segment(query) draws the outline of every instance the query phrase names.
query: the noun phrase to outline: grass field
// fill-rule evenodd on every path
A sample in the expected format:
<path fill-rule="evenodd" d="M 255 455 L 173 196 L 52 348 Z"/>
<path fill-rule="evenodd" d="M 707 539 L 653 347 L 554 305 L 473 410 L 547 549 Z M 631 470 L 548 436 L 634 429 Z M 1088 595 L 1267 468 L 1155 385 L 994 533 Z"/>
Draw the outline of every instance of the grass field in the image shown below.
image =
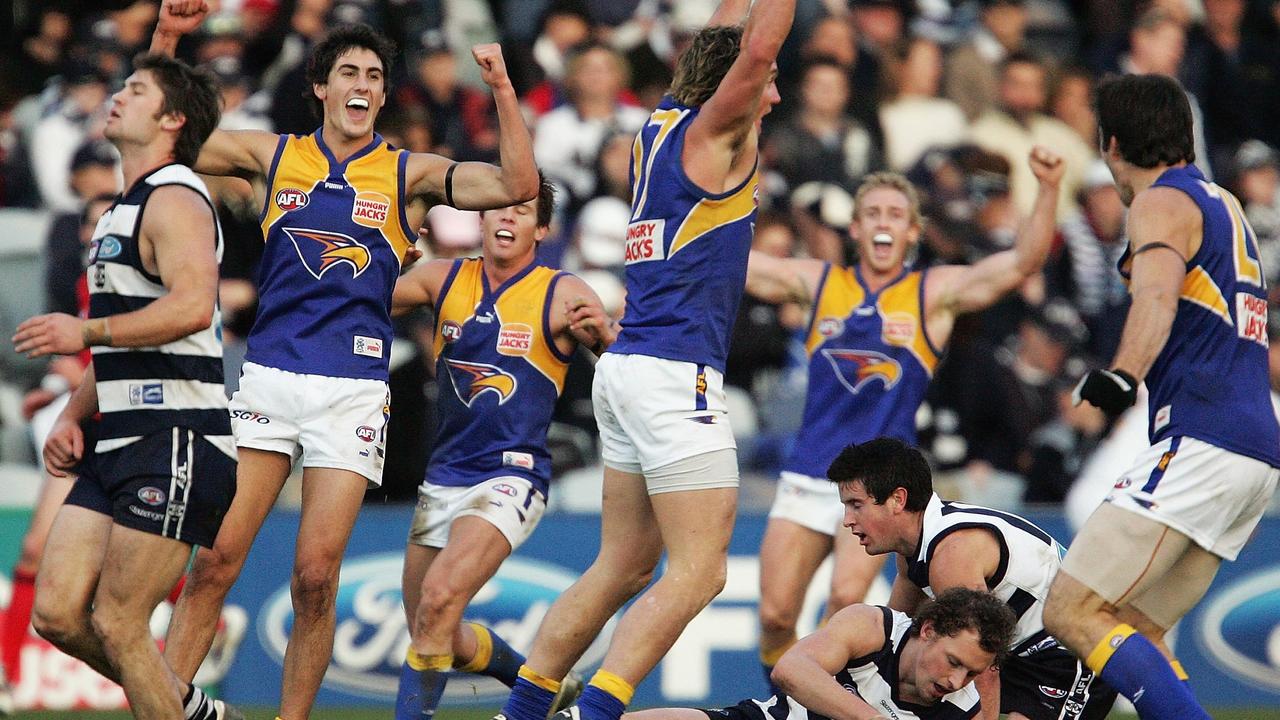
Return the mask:
<path fill-rule="evenodd" d="M 21 712 L 14 716 L 17 720 L 69 720 L 73 718 L 89 720 L 129 720 L 130 714 L 122 712 L 64 712 L 42 711 L 38 712 Z M 383 708 L 338 709 L 318 710 L 312 714 L 312 720 L 386 720 L 391 714 L 391 707 Z M 1260 708 L 1256 709 L 1235 709 L 1210 712 L 1215 720 L 1280 720 L 1280 708 Z M 435 717 L 439 720 L 490 720 L 493 710 L 446 710 L 440 711 Z M 246 708 L 246 720 L 271 720 L 273 716 L 272 708 Z M 1107 720 L 1134 720 L 1137 716 L 1124 714 L 1112 714 Z"/>

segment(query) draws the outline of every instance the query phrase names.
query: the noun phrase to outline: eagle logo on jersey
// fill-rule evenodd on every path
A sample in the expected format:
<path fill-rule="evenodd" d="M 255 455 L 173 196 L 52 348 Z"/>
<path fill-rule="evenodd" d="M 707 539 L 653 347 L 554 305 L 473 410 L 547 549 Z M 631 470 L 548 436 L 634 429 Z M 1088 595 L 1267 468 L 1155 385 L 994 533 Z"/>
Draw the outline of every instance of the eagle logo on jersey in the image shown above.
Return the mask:
<path fill-rule="evenodd" d="M 513 397 L 518 387 L 517 378 L 493 365 L 450 359 L 445 359 L 451 380 L 458 398 L 468 407 L 485 391 L 497 393 L 499 406 Z"/>
<path fill-rule="evenodd" d="M 836 349 L 825 349 L 821 352 L 831 365 L 838 379 L 851 393 L 856 394 L 866 385 L 872 381 L 878 379 L 883 382 L 885 390 L 893 389 L 903 374 L 900 364 L 892 358 L 881 353 L 873 351 Z"/>
<path fill-rule="evenodd" d="M 359 276 L 371 263 L 371 255 L 368 248 L 351 237 L 340 233 L 310 229 L 285 227 L 283 231 L 289 237 L 308 271 L 318 280 L 330 269 L 341 264 L 349 265 L 353 272 L 353 278 Z"/>

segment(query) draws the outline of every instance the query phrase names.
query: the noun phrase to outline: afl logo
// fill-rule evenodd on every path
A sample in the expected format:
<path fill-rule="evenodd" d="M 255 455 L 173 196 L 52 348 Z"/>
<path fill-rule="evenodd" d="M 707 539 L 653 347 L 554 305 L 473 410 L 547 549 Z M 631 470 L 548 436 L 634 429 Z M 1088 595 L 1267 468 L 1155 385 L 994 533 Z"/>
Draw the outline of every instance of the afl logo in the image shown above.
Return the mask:
<path fill-rule="evenodd" d="M 824 317 L 819 320 L 817 327 L 818 332 L 822 337 L 827 338 L 838 336 L 844 332 L 844 323 L 843 319 L 836 317 Z"/>
<path fill-rule="evenodd" d="M 275 204 L 282 210 L 287 212 L 297 210 L 306 207 L 309 202 L 309 197 L 304 191 L 294 188 L 285 188 L 278 191 L 275 196 Z"/>
<path fill-rule="evenodd" d="M 158 488 L 150 486 L 146 486 L 137 491 L 137 496 L 145 503 L 151 506 L 158 506 L 164 503 L 166 499 L 166 494 Z"/>
<path fill-rule="evenodd" d="M 373 442 L 376 436 L 376 431 L 373 427 L 367 426 L 361 426 L 356 429 L 356 434 L 357 438 L 365 442 Z"/>
<path fill-rule="evenodd" d="M 462 332 L 462 326 L 454 321 L 450 320 L 443 323 L 441 329 L 441 336 L 446 343 L 452 343 L 457 341 L 461 338 Z"/>

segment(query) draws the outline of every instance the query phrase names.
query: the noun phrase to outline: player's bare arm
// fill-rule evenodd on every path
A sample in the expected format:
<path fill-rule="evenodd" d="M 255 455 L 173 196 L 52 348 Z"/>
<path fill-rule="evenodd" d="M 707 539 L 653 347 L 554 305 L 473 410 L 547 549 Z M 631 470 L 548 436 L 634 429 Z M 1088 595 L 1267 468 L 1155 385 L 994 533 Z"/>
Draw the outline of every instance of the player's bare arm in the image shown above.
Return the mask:
<path fill-rule="evenodd" d="M 1141 382 L 1168 339 L 1186 274 L 1186 263 L 1199 249 L 1203 220 L 1195 203 L 1181 191 L 1167 187 L 1153 187 L 1136 196 L 1129 210 L 1128 222 L 1131 256 L 1130 292 L 1132 301 L 1112 367 L 1125 371 Z"/>
<path fill-rule="evenodd" d="M 722 0 L 707 23 L 707 27 L 718 26 L 733 26 L 741 24 L 746 18 L 751 5 L 751 0 Z"/>
<path fill-rule="evenodd" d="M 779 258 L 754 250 L 749 255 L 745 292 L 762 301 L 774 304 L 793 302 L 808 308 L 814 302 L 825 264 L 820 260 L 804 258 Z"/>
<path fill-rule="evenodd" d="M 930 585 L 936 595 L 954 587 L 963 587 L 980 591 L 990 590 L 986 580 L 995 574 L 999 563 L 1000 547 L 994 533 L 983 529 L 975 528 L 955 531 L 944 538 L 935 550 L 930 565 Z M 983 718 L 994 720 L 999 717 L 1000 697 L 998 668 L 990 668 L 975 678 L 975 685 L 982 700 L 981 713 Z"/>
<path fill-rule="evenodd" d="M 602 354 L 616 338 L 620 328 L 614 319 L 609 316 L 596 293 L 586 282 L 574 275 L 565 275 L 558 281 L 552 300 L 551 331 L 560 350 L 566 354 L 572 351 L 575 344 L 580 344 L 597 355 Z"/>
<path fill-rule="evenodd" d="M 883 717 L 874 708 L 844 688 L 833 676 L 845 668 L 850 658 L 861 657 L 881 649 L 884 644 L 884 614 L 878 607 L 858 604 L 839 610 L 818 632 L 799 640 L 778 662 L 772 674 L 774 683 L 808 710 L 836 720 L 873 720 Z"/>
<path fill-rule="evenodd" d="M 67 477 L 74 466 L 83 457 L 84 447 L 84 435 L 79 423 L 95 414 L 98 410 L 95 373 L 91 363 L 87 368 L 80 386 L 73 392 L 67 404 L 59 415 L 46 439 L 45 445 L 42 451 L 44 462 L 50 474 L 56 477 Z"/>
<path fill-rule="evenodd" d="M 1047 259 L 1056 229 L 1056 217 L 1059 185 L 1065 171 L 1065 162 L 1058 154 L 1042 146 L 1036 146 L 1029 155 L 1028 162 L 1039 183 L 1038 191 L 1031 215 L 1023 224 L 1012 248 L 992 255 L 970 266 L 945 266 L 929 272 L 926 299 L 930 333 L 935 342 L 943 342 L 942 332 L 933 332 L 935 328 L 949 332 L 951 322 L 956 315 L 983 310 L 989 307 L 1032 275 L 1040 271 Z"/>
<path fill-rule="evenodd" d="M 393 291 L 391 315 L 399 316 L 415 308 L 426 305 L 434 306 L 436 299 L 453 264 L 453 260 L 440 259 L 422 263 L 399 277 Z"/>
<path fill-rule="evenodd" d="M 277 134 L 255 130 L 227 131 L 215 130 L 204 145 L 193 169 L 206 175 L 233 176 L 245 178 L 266 177 L 279 138 Z M 199 28 L 210 10 L 206 0 L 163 0 L 156 29 L 153 34 L 149 51 L 173 57 L 179 39 Z"/>
<path fill-rule="evenodd" d="M 526 126 L 498 44 L 483 44 L 472 47 L 473 57 L 480 68 L 482 77 L 493 93 L 499 121 L 499 148 L 500 166 L 477 162 L 457 163 L 440 155 L 420 153 L 411 155 L 408 164 L 408 185 L 412 195 L 429 197 L 461 209 L 482 210 L 504 207 L 528 201 L 537 196 L 539 185 L 538 172 L 534 162 L 531 136 Z"/>
<path fill-rule="evenodd" d="M 741 183 L 755 162 L 756 146 L 747 141 L 764 109 L 760 103 L 770 103 L 764 92 L 776 77 L 775 59 L 792 25 L 796 0 L 759 0 L 753 4 L 744 29 L 739 54 L 713 95 L 703 105 L 687 131 L 682 156 L 682 164 L 687 176 L 700 187 L 711 192 L 723 192 Z"/>
<path fill-rule="evenodd" d="M 891 588 L 891 593 L 888 605 L 895 610 L 914 615 L 919 606 L 927 597 L 923 590 L 909 579 L 907 575 L 907 561 L 899 554 L 896 558 L 896 576 Z"/>
<path fill-rule="evenodd" d="M 211 321 L 217 289 L 218 269 L 214 244 L 215 230 L 209 205 L 191 190 L 180 186 L 166 186 L 155 190 L 144 214 L 141 247 L 147 269 L 158 274 L 170 292 L 139 310 L 106 318 L 86 320 L 61 312 L 33 317 L 20 324 L 13 338 L 16 350 L 34 358 L 54 354 L 72 354 L 92 345 L 135 347 L 162 345 L 208 327 Z M 154 264 L 146 262 L 148 245 L 154 248 Z"/>

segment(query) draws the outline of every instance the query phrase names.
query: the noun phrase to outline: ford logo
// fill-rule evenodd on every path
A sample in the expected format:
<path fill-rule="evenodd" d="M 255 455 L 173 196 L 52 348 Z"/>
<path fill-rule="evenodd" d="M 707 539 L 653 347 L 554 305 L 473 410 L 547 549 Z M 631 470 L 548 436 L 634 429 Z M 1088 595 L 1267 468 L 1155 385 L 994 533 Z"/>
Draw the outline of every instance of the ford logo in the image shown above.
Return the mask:
<path fill-rule="evenodd" d="M 348 560 L 342 565 L 336 602 L 337 614 L 333 653 L 324 680 L 325 688 L 377 700 L 395 701 L 401 667 L 409 644 L 400 583 L 404 554 L 397 552 L 363 556 Z M 528 653 L 543 617 L 555 599 L 577 579 L 577 573 L 557 565 L 510 556 L 493 579 L 482 587 L 468 608 L 464 619 L 484 624 L 512 645 L 518 652 Z M 259 615 L 258 634 L 264 648 L 281 665 L 294 618 L 287 582 L 269 597 Z M 445 697 L 454 700 L 492 701 L 503 698 L 509 690 L 498 681 L 484 676 L 459 676 L 448 683 Z M 602 662 L 617 619 L 611 619 L 576 667 L 582 669 Z"/>
<path fill-rule="evenodd" d="M 1280 691 L 1280 569 L 1255 574 L 1230 585 L 1214 597 L 1205 610 L 1200 625 L 1201 640 L 1213 661 L 1226 670 L 1273 691 Z"/>

